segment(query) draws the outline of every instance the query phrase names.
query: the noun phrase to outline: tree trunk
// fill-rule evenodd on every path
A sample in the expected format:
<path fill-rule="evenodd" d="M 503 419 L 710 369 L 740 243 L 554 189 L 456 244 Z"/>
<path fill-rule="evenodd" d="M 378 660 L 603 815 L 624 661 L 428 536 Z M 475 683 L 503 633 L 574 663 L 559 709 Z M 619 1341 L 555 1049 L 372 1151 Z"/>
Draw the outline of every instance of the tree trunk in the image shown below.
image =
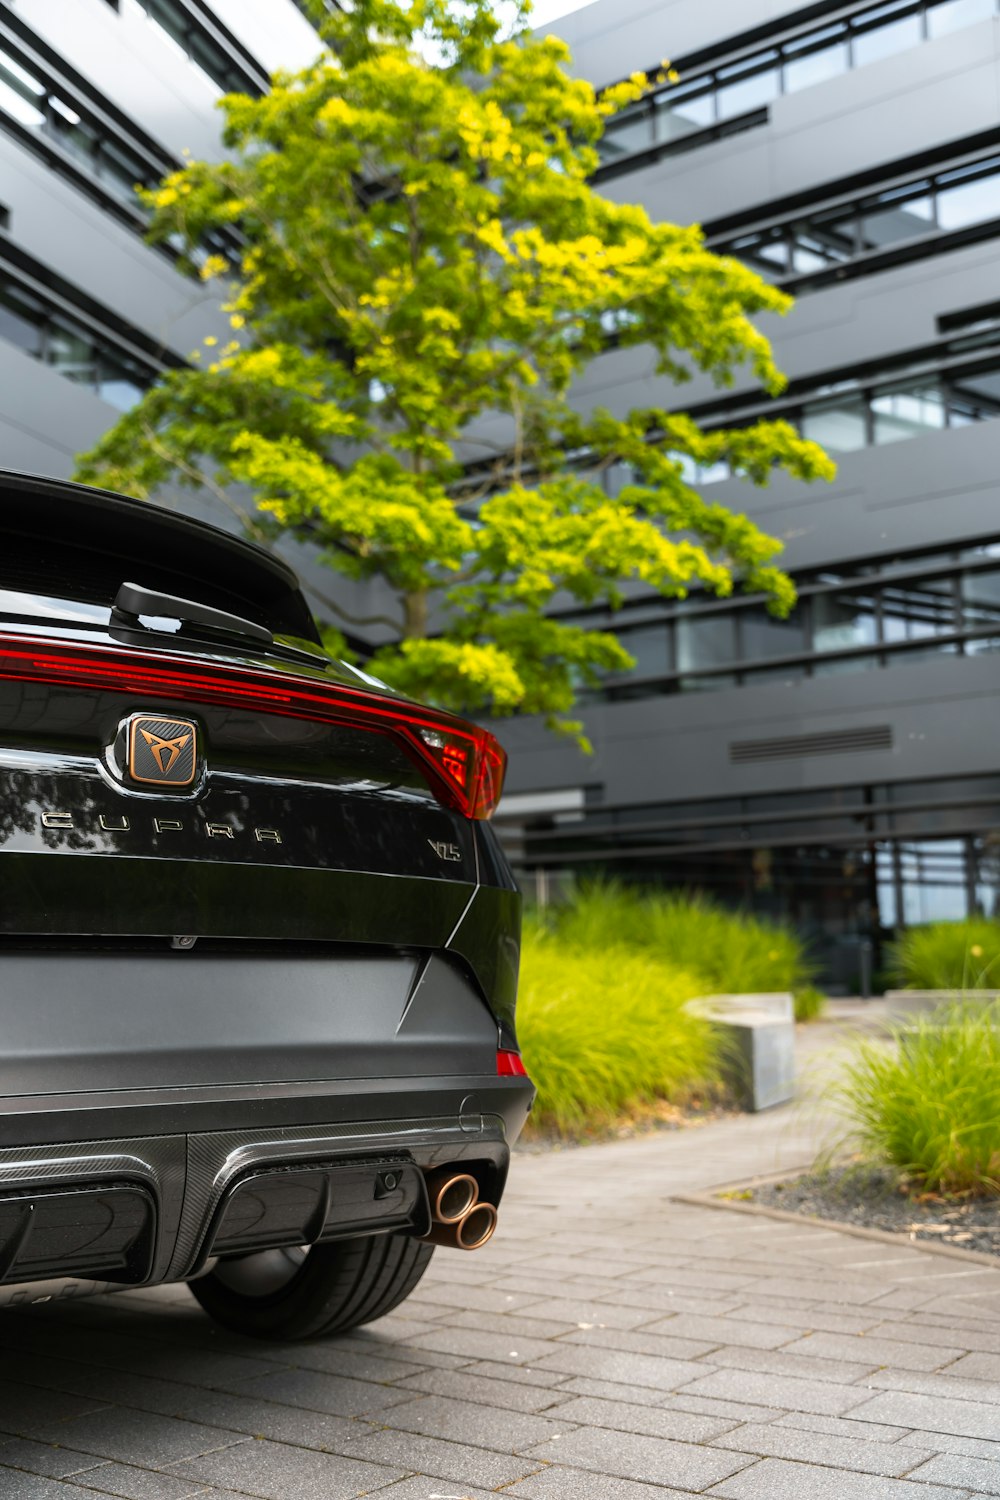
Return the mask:
<path fill-rule="evenodd" d="M 425 591 L 407 593 L 403 598 L 405 617 L 405 627 L 404 636 L 408 639 L 420 639 L 426 637 L 428 621 L 428 597 Z"/>

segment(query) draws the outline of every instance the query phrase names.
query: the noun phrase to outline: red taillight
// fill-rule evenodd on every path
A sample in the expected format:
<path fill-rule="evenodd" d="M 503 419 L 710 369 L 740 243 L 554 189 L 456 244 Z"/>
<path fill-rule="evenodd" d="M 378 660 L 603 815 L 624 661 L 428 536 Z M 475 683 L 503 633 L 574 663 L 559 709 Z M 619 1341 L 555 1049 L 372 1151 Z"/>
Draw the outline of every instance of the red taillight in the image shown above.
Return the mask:
<path fill-rule="evenodd" d="M 437 799 L 473 819 L 489 819 L 500 800 L 507 755 L 491 733 L 452 715 L 311 676 L 226 665 L 162 653 L 60 643 L 0 634 L 0 678 L 40 682 L 195 703 L 217 704 L 314 721 L 343 723 L 359 729 L 385 734 L 400 743 L 426 774 Z"/>
<path fill-rule="evenodd" d="M 517 1052 L 502 1049 L 497 1051 L 497 1076 L 508 1076 L 527 1077 L 527 1073 L 521 1058 Z"/>

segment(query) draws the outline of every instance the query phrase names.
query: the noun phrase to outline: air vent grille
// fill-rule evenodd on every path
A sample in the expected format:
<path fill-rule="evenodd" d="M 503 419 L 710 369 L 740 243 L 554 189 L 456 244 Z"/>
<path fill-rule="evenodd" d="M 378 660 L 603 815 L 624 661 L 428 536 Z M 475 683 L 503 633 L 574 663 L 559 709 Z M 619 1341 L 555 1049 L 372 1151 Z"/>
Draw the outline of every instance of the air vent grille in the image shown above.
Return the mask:
<path fill-rule="evenodd" d="M 854 752 L 891 749 L 893 742 L 891 726 L 870 726 L 814 734 L 732 742 L 729 747 L 729 758 L 732 763 L 739 764 Z"/>

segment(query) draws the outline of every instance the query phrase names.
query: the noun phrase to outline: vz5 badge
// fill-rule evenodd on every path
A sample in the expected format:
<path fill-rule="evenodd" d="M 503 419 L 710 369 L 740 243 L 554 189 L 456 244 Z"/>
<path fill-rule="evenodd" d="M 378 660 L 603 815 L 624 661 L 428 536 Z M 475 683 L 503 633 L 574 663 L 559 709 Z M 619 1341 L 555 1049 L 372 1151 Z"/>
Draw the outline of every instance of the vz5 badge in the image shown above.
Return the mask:
<path fill-rule="evenodd" d="M 440 859 L 450 862 L 460 862 L 463 857 L 460 848 L 453 843 L 431 840 L 427 840 L 430 846 Z"/>

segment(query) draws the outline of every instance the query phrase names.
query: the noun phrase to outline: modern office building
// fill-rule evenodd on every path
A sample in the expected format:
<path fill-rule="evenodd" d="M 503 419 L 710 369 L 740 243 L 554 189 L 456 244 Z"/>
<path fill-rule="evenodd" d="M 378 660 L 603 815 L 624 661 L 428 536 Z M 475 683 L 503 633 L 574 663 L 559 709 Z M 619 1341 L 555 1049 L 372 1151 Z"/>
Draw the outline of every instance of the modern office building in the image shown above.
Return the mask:
<path fill-rule="evenodd" d="M 264 91 L 273 68 L 306 64 L 319 51 L 317 35 L 292 0 L 178 0 L 0 0 L 0 463 L 63 476 L 72 472 L 74 455 L 91 444 L 163 369 L 184 361 L 206 336 L 228 329 L 205 287 L 177 269 L 173 251 L 144 244 L 145 220 L 135 195 L 135 183 L 153 184 L 180 163 L 185 150 L 210 159 L 221 152 L 217 98 L 226 90 Z"/>
<path fill-rule="evenodd" d="M 575 870 L 694 888 L 792 920 L 814 938 L 830 981 L 853 990 L 861 980 L 862 954 L 904 924 L 998 909 L 1000 890 L 1000 387 L 1000 9 L 997 0 L 826 0 L 799 8 L 781 0 L 599 0 L 551 26 L 572 45 L 575 69 L 601 87 L 670 58 L 681 77 L 617 120 L 605 139 L 599 185 L 610 198 L 642 202 L 655 219 L 703 223 L 710 245 L 740 258 L 796 295 L 794 312 L 765 326 L 790 385 L 779 401 L 766 400 L 745 380 L 723 396 L 703 378 L 678 391 L 657 378 L 642 350 L 609 350 L 589 373 L 584 392 L 615 408 L 682 404 L 708 425 L 781 414 L 827 447 L 840 466 L 835 484 L 804 486 L 780 476 L 760 491 L 717 468 L 698 476 L 708 496 L 746 512 L 783 542 L 802 602 L 788 622 L 774 621 L 755 599 L 692 597 L 679 606 L 635 595 L 614 622 L 639 665 L 588 702 L 583 715 L 596 752 L 587 759 L 528 720 L 504 729 L 513 758 L 504 816 L 520 866 L 548 885 Z"/>
<path fill-rule="evenodd" d="M 552 26 L 572 44 L 577 71 L 601 86 L 670 58 L 682 77 L 615 122 L 605 141 L 600 189 L 666 220 L 703 223 L 711 243 L 796 292 L 793 314 L 765 325 L 790 384 L 779 401 L 765 401 L 748 381 L 723 395 L 702 379 L 680 390 L 661 385 L 642 351 L 609 349 L 591 368 L 580 394 L 616 408 L 681 402 L 708 425 L 782 413 L 838 458 L 836 483 L 807 487 L 780 476 L 758 491 L 717 468 L 696 476 L 708 496 L 742 510 L 783 540 L 802 600 L 790 621 L 774 621 L 756 599 L 693 597 L 679 605 L 634 593 L 616 619 L 585 612 L 573 617 L 615 625 L 639 665 L 583 704 L 592 757 L 525 719 L 500 726 L 512 760 L 502 825 L 525 880 L 549 890 L 572 874 L 600 869 L 628 880 L 692 887 L 790 919 L 815 938 L 830 981 L 855 989 L 864 951 L 904 924 L 1000 903 L 1000 484 L 1000 207 L 1000 0 L 826 0 L 797 9 L 785 0 L 598 0 Z M 305 64 L 317 50 L 316 34 L 291 0 L 0 0 L 0 463 L 61 475 L 149 382 L 222 327 L 210 293 L 178 269 L 171 251 L 146 246 L 132 184 L 155 181 L 189 150 L 201 157 L 220 151 L 216 97 L 227 88 L 266 89 L 272 68 Z"/>

